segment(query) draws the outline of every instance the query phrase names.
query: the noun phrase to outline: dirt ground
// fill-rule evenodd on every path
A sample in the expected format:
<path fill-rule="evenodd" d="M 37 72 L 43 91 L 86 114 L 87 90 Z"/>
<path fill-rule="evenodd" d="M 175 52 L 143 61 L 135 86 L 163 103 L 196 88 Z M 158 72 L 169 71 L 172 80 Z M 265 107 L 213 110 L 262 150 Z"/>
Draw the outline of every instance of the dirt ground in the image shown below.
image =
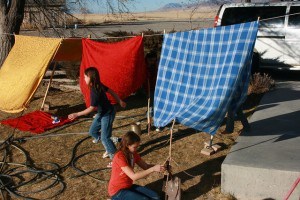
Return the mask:
<path fill-rule="evenodd" d="M 87 138 L 87 132 L 92 119 L 91 115 L 60 127 L 38 135 L 22 131 L 0 124 L 1 156 L 1 173 L 13 174 L 23 170 L 27 173 L 21 173 L 13 179 L 14 185 L 33 179 L 37 179 L 45 176 L 38 173 L 39 177 L 34 177 L 35 173 L 30 169 L 49 170 L 52 174 L 46 174 L 46 179 L 15 188 L 11 190 L 25 196 L 38 199 L 68 199 L 72 200 L 89 199 L 108 199 L 107 186 L 110 175 L 110 169 L 105 168 L 110 159 L 102 159 L 103 148 L 102 144 L 93 144 L 91 138 Z M 217 133 L 213 141 L 221 145 L 222 149 L 211 156 L 207 156 L 200 153 L 204 146 L 204 142 L 209 140 L 209 135 L 186 127 L 175 123 L 172 148 L 172 168 L 174 175 L 180 177 L 182 182 L 182 199 L 235 199 L 230 194 L 221 194 L 221 165 L 231 147 L 235 142 L 241 128 L 240 121 L 235 121 L 235 133 L 225 135 Z M 139 121 L 142 125 L 142 141 L 139 151 L 143 158 L 149 163 L 164 163 L 169 154 L 169 145 L 170 131 L 167 127 L 159 133 L 152 129 L 148 136 L 146 125 L 147 98 L 139 93 L 126 99 L 127 109 L 118 109 L 114 123 L 113 136 L 120 136 L 130 129 L 130 124 Z M 50 103 L 50 112 L 61 117 L 84 108 L 83 98 L 79 90 L 62 90 L 58 87 L 51 87 L 46 101 Z M 46 89 L 46 84 L 41 84 L 33 98 L 28 108 L 24 113 L 10 114 L 0 112 L 0 120 L 17 117 L 39 109 Z M 145 185 L 161 193 L 163 174 L 152 174 L 145 179 L 139 180 L 137 184 Z M 252 101 L 248 104 L 246 112 L 250 115 L 257 102 Z M 6 142 L 6 149 L 1 143 L 10 136 L 14 136 L 12 142 Z M 25 155 L 18 148 L 22 148 L 28 156 L 27 162 Z M 12 194 L 6 199 L 19 199 Z M 49 189 L 43 190 L 43 188 L 52 185 Z M 218 131 L 224 130 L 223 124 Z M 39 189 L 43 191 L 34 193 Z M 60 194 L 51 198 L 56 193 Z M 56 184 L 51 185 L 54 181 Z"/>

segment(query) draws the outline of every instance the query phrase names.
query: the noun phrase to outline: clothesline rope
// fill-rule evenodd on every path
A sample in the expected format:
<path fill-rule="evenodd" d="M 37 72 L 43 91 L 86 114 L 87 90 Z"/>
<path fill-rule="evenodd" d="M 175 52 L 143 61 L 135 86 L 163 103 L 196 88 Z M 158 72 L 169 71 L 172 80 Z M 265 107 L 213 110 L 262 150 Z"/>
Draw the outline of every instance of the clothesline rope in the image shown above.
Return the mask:
<path fill-rule="evenodd" d="M 299 15 L 300 13 L 299 11 L 298 13 L 288 14 L 275 17 L 263 19 L 259 20 L 262 21 L 266 21 L 278 18 L 287 17 L 285 16 Z"/>
<path fill-rule="evenodd" d="M 130 36 L 113 37 L 108 37 L 110 36 L 105 37 L 93 38 L 88 38 L 91 39 L 111 39 L 126 38 L 130 38 L 138 36 L 139 35 L 132 35 Z M 146 35 L 142 34 L 143 37 L 159 36 L 165 35 L 163 34 L 156 34 Z M 16 34 L 10 33 L 1 33 L 0 35 L 10 35 L 14 36 Z M 83 39 L 81 38 L 70 38 L 73 39 Z M 69 38 L 64 38 L 67 39 Z M 51 38 L 53 38 L 52 36 Z M 58 38 L 57 36 L 56 38 Z"/>
<path fill-rule="evenodd" d="M 288 14 L 283 15 L 275 17 L 263 19 L 258 20 L 260 21 L 266 21 L 278 18 L 287 17 L 285 16 L 299 15 L 300 13 L 299 11 L 298 13 Z M 129 36 L 113 37 L 105 37 L 93 38 L 89 38 L 92 39 L 108 39 L 129 38 L 138 36 L 136 35 L 131 35 L 133 36 Z M 144 37 L 161 36 L 165 34 L 166 34 L 164 30 L 164 33 L 160 34 L 158 34 L 144 35 L 142 32 L 143 37 Z M 0 33 L 0 35 L 15 35 L 12 33 Z M 83 39 L 81 38 L 71 38 L 74 39 Z"/>

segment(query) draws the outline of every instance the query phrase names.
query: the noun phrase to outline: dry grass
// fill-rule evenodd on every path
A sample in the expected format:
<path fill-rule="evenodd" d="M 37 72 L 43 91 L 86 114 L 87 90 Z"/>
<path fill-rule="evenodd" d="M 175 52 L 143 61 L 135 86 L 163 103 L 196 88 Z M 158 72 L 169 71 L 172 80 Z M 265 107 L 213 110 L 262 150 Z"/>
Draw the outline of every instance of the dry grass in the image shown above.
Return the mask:
<path fill-rule="evenodd" d="M 215 17 L 218 10 L 218 7 L 214 7 L 204 6 L 203 7 L 199 7 L 196 11 L 188 10 L 189 9 L 181 10 L 159 11 L 153 11 L 136 13 L 124 14 L 120 15 L 102 14 L 75 14 L 74 16 L 81 20 L 87 24 L 91 24 L 107 22 L 132 21 L 150 21 L 157 20 L 161 21 L 178 20 L 191 20 L 189 19 L 195 20 L 213 18 Z"/>
<path fill-rule="evenodd" d="M 41 163 L 56 163 L 61 167 L 65 166 L 58 174 L 65 186 L 64 192 L 51 199 L 75 200 L 92 199 L 104 199 L 109 198 L 107 192 L 107 181 L 110 176 L 110 170 L 104 168 L 110 160 L 102 158 L 103 148 L 101 144 L 97 145 L 92 143 L 90 138 L 86 140 L 87 134 L 69 134 L 87 132 L 92 120 L 91 116 L 46 132 L 38 136 L 27 132 L 23 132 L 0 124 L 0 140 L 5 140 L 12 134 L 15 139 L 26 138 L 23 143 L 16 143 L 28 153 L 30 164 L 43 169 L 52 169 L 51 165 Z M 200 200 L 211 199 L 233 200 L 235 196 L 221 193 L 221 165 L 227 154 L 237 138 L 242 127 L 239 121 L 235 121 L 235 133 L 226 135 L 216 134 L 214 141 L 223 147 L 220 151 L 211 156 L 206 156 L 200 153 L 205 141 L 209 140 L 209 134 L 199 132 L 176 123 L 171 154 L 175 162 L 171 163 L 174 175 L 180 177 L 182 181 L 182 199 L 196 199 Z M 123 110 L 118 110 L 114 125 L 113 135 L 120 136 L 130 129 L 130 124 L 137 121 L 141 122 L 143 131 L 140 152 L 144 159 L 150 163 L 164 163 L 169 154 L 169 131 L 166 127 L 161 133 L 152 130 L 148 136 L 146 132 L 146 119 L 147 101 L 145 96 L 137 95 L 127 99 L 127 108 Z M 78 91 L 63 91 L 52 87 L 47 99 L 51 106 L 50 112 L 60 116 L 64 116 L 84 108 L 82 94 Z M 123 16 L 122 20 L 168 20 L 172 19 L 187 20 L 191 17 L 190 12 L 181 11 L 136 13 L 132 15 Z M 38 90 L 32 99 L 29 109 L 23 113 L 11 114 L 0 112 L 0 120 L 17 117 L 39 109 L 46 89 L 46 84 L 41 84 Z M 137 184 L 146 185 L 160 193 L 162 186 L 162 174 L 153 174 L 145 179 L 139 180 Z M 87 23 L 97 23 L 113 21 L 117 19 L 104 15 L 76 15 Z M 193 17 L 193 19 L 213 18 L 218 8 L 201 8 Z M 25 156 L 16 149 L 9 151 L 9 162 L 25 163 Z M 31 196 L 38 199 L 50 197 L 60 189 L 60 184 L 49 189 Z M 246 108 L 253 111 L 262 95 L 250 95 Z M 36 185 L 27 185 L 19 189 L 31 191 L 49 184 L 48 179 Z M 78 159 L 76 163 L 77 169 L 67 164 L 71 161 L 73 152 Z M 87 176 L 78 176 L 82 174 L 78 169 L 87 170 L 99 170 Z M 149 41 L 149 49 L 160 48 L 155 41 Z M 29 179 L 33 175 L 25 174 L 23 181 Z M 78 74 L 68 73 L 72 78 L 76 78 Z M 217 133 L 222 132 L 225 128 L 223 124 Z M 4 155 L 1 148 L 1 161 Z M 6 199 L 19 199 L 11 196 Z M 5 168 L 13 168 L 14 166 L 9 165 Z M 75 148 L 82 141 L 80 145 Z"/>
<path fill-rule="evenodd" d="M 200 152 L 204 145 L 204 141 L 209 141 L 209 134 L 202 133 L 178 124 L 174 125 L 176 130 L 173 137 L 172 156 L 174 160 L 171 164 L 173 167 L 173 173 L 182 179 L 183 199 L 233 199 L 231 195 L 221 193 L 220 189 L 221 171 L 221 164 L 238 135 L 238 131 L 242 128 L 240 122 L 235 122 L 235 133 L 227 135 L 216 134 L 214 141 L 222 146 L 222 150 L 211 156 L 202 155 Z M 26 137 L 25 142 L 17 144 L 27 152 L 32 165 L 38 166 L 43 169 L 53 167 L 49 165 L 40 163 L 56 163 L 61 167 L 66 165 L 70 162 L 75 145 L 88 136 L 83 134 L 68 134 L 73 133 L 87 132 L 92 119 L 86 118 L 60 128 L 48 131 L 42 134 L 44 136 L 49 136 L 40 138 L 28 132 L 19 131 L 6 126 L 0 125 L 1 140 L 6 139 L 9 135 L 13 134 L 15 138 L 21 138 Z M 81 143 L 76 149 L 76 156 L 87 154 L 79 158 L 75 164 L 78 168 L 86 171 L 93 170 L 101 170 L 91 174 L 98 179 L 95 179 L 89 176 L 83 176 L 75 177 L 82 173 L 69 165 L 58 173 L 66 187 L 63 193 L 51 199 L 68 199 L 72 200 L 87 199 L 104 199 L 108 198 L 107 191 L 107 181 L 110 175 L 110 170 L 106 169 L 102 170 L 110 160 L 102 158 L 103 148 L 101 144 L 97 145 L 92 143 L 90 138 Z M 147 101 L 145 97 L 141 95 L 136 95 L 127 99 L 128 107 L 124 110 L 119 110 L 115 121 L 113 135 L 120 136 L 130 129 L 130 124 L 136 121 L 141 121 L 143 131 L 140 152 L 144 159 L 150 163 L 163 163 L 168 156 L 169 148 L 169 131 L 166 127 L 162 132 L 151 131 L 149 135 L 146 132 L 146 121 L 145 117 Z M 63 91 L 52 88 L 47 99 L 50 103 L 52 107 L 51 112 L 63 116 L 80 109 L 84 107 L 81 93 L 78 91 Z M 162 187 L 162 174 L 153 174 L 145 179 L 137 181 L 137 184 L 146 185 L 159 192 Z M 24 114 L 32 111 L 38 109 L 41 104 L 46 85 L 42 84 L 39 88 L 32 101 L 29 108 Z M 31 196 L 39 199 L 40 198 L 46 198 L 56 193 L 60 188 L 60 184 L 47 190 Z M 15 149 L 9 154 L 14 162 L 24 162 L 24 155 Z M 19 189 L 30 191 L 37 188 L 41 188 L 50 183 L 49 179 L 38 184 L 30 185 Z M 21 114 L 13 114 L 1 113 L 0 120 L 19 116 Z M 222 126 L 219 131 L 223 130 L 225 126 Z M 127 118 L 119 118 L 124 115 Z M 30 178 L 25 176 L 24 179 Z M 18 199 L 14 197 L 10 199 Z"/>

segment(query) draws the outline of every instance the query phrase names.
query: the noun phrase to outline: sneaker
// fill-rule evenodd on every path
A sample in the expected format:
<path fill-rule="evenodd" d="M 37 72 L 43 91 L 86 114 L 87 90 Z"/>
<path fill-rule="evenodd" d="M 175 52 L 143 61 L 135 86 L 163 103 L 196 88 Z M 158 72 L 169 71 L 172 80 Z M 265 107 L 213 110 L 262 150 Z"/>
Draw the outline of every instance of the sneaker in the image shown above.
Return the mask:
<path fill-rule="evenodd" d="M 53 120 L 52 123 L 52 124 L 56 124 L 60 123 L 60 119 L 59 118 L 55 116 L 51 116 L 52 120 Z"/>
<path fill-rule="evenodd" d="M 119 138 L 117 137 L 112 136 L 111 139 L 115 145 L 116 144 L 119 142 Z"/>
<path fill-rule="evenodd" d="M 115 145 L 116 145 L 122 141 L 122 138 L 116 137 L 111 137 L 112 140 Z"/>
<path fill-rule="evenodd" d="M 96 138 L 91 141 L 95 144 L 99 142 L 100 141 L 100 137 L 99 136 L 96 140 Z"/>
<path fill-rule="evenodd" d="M 107 168 L 112 168 L 112 162 L 109 162 L 107 166 Z"/>
<path fill-rule="evenodd" d="M 157 127 L 156 130 L 156 132 L 159 132 L 163 130 L 163 128 L 159 127 Z"/>
<path fill-rule="evenodd" d="M 108 152 L 106 151 L 105 151 L 102 156 L 102 158 L 109 158 Z"/>

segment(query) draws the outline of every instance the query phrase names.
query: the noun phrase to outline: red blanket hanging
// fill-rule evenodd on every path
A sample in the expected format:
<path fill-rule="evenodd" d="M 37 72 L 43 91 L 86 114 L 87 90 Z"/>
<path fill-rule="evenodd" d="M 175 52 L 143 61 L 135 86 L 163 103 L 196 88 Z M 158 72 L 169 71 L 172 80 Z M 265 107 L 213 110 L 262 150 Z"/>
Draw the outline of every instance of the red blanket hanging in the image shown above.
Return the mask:
<path fill-rule="evenodd" d="M 140 35 L 133 38 L 119 42 L 111 43 L 98 42 L 88 39 L 83 39 L 82 42 L 83 49 L 82 60 L 80 68 L 80 84 L 81 90 L 84 96 L 87 107 L 90 105 L 90 101 L 89 90 L 84 80 L 84 70 L 89 67 L 96 67 L 100 74 L 100 78 L 103 84 L 115 91 L 121 99 L 124 99 L 141 87 L 145 80 L 146 76 L 146 70 L 144 58 L 143 39 Z M 110 101 L 114 104 L 116 103 L 112 97 L 108 95 Z"/>

